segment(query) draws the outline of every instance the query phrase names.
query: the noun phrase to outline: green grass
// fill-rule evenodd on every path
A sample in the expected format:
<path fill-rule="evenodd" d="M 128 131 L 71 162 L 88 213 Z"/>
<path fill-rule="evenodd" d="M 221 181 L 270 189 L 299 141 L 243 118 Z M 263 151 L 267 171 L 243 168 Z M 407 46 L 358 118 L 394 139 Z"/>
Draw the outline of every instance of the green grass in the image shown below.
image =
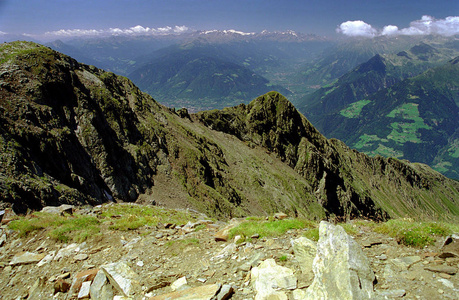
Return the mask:
<path fill-rule="evenodd" d="M 392 131 L 387 138 L 393 140 L 398 143 L 402 144 L 409 141 L 415 143 L 420 143 L 418 129 L 431 129 L 431 127 L 425 124 L 423 119 L 419 116 L 418 104 L 412 103 L 407 103 L 398 107 L 390 112 L 387 117 L 398 119 L 402 119 L 406 121 L 404 121 L 391 123 Z"/>
<path fill-rule="evenodd" d="M 304 234 L 305 237 L 313 241 L 318 241 L 319 239 L 319 229 L 317 226 L 316 228 L 312 228 L 306 231 Z"/>
<path fill-rule="evenodd" d="M 266 221 L 260 220 L 249 220 L 240 224 L 234 228 L 230 230 L 230 238 L 240 234 L 243 237 L 249 237 L 255 234 L 259 234 L 260 237 L 274 237 L 279 236 L 287 232 L 288 230 L 295 229 L 313 228 L 317 224 L 312 221 L 296 218 L 298 219 L 271 220 Z"/>
<path fill-rule="evenodd" d="M 72 241 L 81 242 L 87 239 L 88 237 L 96 235 L 100 230 L 100 222 L 96 217 L 79 215 L 69 216 L 61 216 L 53 214 L 38 212 L 36 212 L 26 217 L 21 217 L 13 221 L 9 224 L 9 228 L 18 231 L 19 236 L 22 237 L 26 236 L 31 233 L 40 230 L 49 229 L 47 235 L 53 239 L 58 241 L 65 242 Z"/>
<path fill-rule="evenodd" d="M 124 231 L 138 229 L 145 226 L 156 226 L 159 222 L 183 225 L 190 221 L 196 221 L 193 217 L 184 212 L 173 210 L 167 210 L 155 207 L 143 206 L 131 204 L 115 204 L 103 206 L 102 212 L 99 218 L 91 216 L 75 214 L 62 216 L 48 213 L 36 212 L 24 217 L 18 217 L 8 225 L 10 229 L 17 231 L 20 237 L 24 237 L 30 234 L 38 231 L 45 230 L 47 235 L 56 241 L 67 242 L 72 241 L 77 242 L 81 242 L 91 237 L 95 236 L 100 232 L 102 224 L 107 223 L 110 230 L 119 230 Z"/>
<path fill-rule="evenodd" d="M 383 233 L 395 238 L 401 243 L 408 246 L 418 247 L 420 248 L 429 245 L 433 245 L 438 237 L 445 236 L 459 230 L 459 224 L 451 224 L 440 222 L 417 222 L 407 219 L 394 219 L 377 225 L 373 228 L 375 232 Z"/>
<path fill-rule="evenodd" d="M 167 210 L 155 207 L 137 205 L 133 204 L 118 204 L 114 205 L 110 205 L 105 207 L 101 215 L 106 220 L 110 220 L 111 224 L 108 228 L 116 230 L 133 230 L 145 226 L 155 226 L 159 223 L 173 223 L 179 225 L 183 225 L 190 221 L 194 221 L 194 218 L 193 218 L 184 212 L 173 210 Z"/>
<path fill-rule="evenodd" d="M 357 118 L 360 114 L 364 106 L 371 102 L 370 100 L 361 100 L 350 104 L 349 106 L 342 110 L 340 112 L 341 115 L 348 118 Z"/>

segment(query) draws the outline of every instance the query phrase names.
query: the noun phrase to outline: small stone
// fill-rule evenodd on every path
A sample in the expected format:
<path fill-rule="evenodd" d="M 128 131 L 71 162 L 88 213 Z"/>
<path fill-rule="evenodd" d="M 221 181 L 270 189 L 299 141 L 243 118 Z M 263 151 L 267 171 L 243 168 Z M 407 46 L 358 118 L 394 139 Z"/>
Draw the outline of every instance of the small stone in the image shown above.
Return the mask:
<path fill-rule="evenodd" d="M 207 279 L 203 278 L 197 278 L 197 282 L 198 281 L 202 283 L 204 283 L 208 280 Z"/>
<path fill-rule="evenodd" d="M 438 293 L 441 294 L 445 293 L 444 292 L 442 289 L 438 289 Z"/>
<path fill-rule="evenodd" d="M 205 285 L 197 287 L 179 291 L 174 292 L 150 298 L 150 300 L 159 300 L 178 299 L 209 300 L 220 290 L 220 285 L 214 284 L 209 285 Z"/>
<path fill-rule="evenodd" d="M 71 295 L 76 294 L 78 294 L 81 288 L 82 283 L 88 281 L 92 281 L 96 275 L 99 270 L 97 269 L 91 269 L 93 270 L 89 270 L 78 272 L 75 276 L 72 282 L 72 284 L 70 288 L 70 293 Z"/>
<path fill-rule="evenodd" d="M 78 299 L 85 299 L 89 298 L 90 289 L 91 283 L 90 281 L 87 281 L 82 283 L 80 290 L 78 294 Z"/>
<path fill-rule="evenodd" d="M 280 220 L 287 218 L 288 218 L 288 215 L 284 213 L 280 212 L 275 214 L 274 213 L 274 218 Z"/>
<path fill-rule="evenodd" d="M 13 257 L 12 261 L 8 264 L 12 266 L 18 265 L 22 265 L 27 264 L 40 262 L 45 256 L 45 254 L 39 254 L 28 252 L 26 252 L 19 255 Z"/>
<path fill-rule="evenodd" d="M 230 299 L 234 291 L 233 287 L 230 285 L 226 284 L 222 286 L 219 293 L 217 295 L 217 300 L 225 300 Z"/>
<path fill-rule="evenodd" d="M 74 261 L 79 261 L 86 260 L 88 257 L 88 255 L 83 253 L 79 254 L 78 254 L 74 256 Z"/>
<path fill-rule="evenodd" d="M 455 273 L 457 272 L 456 268 L 448 266 L 443 265 L 439 265 L 437 266 L 429 266 L 425 267 L 425 270 L 438 273 L 445 273 L 451 275 L 457 274 Z"/>
<path fill-rule="evenodd" d="M 175 291 L 179 289 L 183 286 L 187 284 L 186 276 L 183 276 L 172 283 L 170 287 L 171 287 L 172 291 Z"/>
<path fill-rule="evenodd" d="M 6 234 L 2 234 L 0 238 L 0 247 L 1 247 L 5 244 L 6 240 L 7 239 Z"/>
<path fill-rule="evenodd" d="M 15 212 L 10 208 L 6 208 L 3 212 L 5 212 L 2 214 L 1 223 L 4 224 L 8 224 L 10 222 L 17 216 Z"/>
<path fill-rule="evenodd" d="M 70 278 L 70 274 L 71 276 L 70 272 L 67 272 L 62 274 L 58 276 L 57 275 L 57 279 L 63 279 Z"/>
<path fill-rule="evenodd" d="M 236 245 L 238 241 L 242 239 L 242 236 L 238 235 L 237 234 L 234 238 L 234 242 Z"/>
<path fill-rule="evenodd" d="M 58 293 L 59 292 L 63 293 L 67 293 L 70 288 L 71 284 L 66 281 L 62 279 L 58 279 L 54 284 L 54 294 Z"/>
<path fill-rule="evenodd" d="M 258 233 L 256 234 L 254 234 L 250 237 L 253 239 L 258 239 L 260 236 Z"/>
<path fill-rule="evenodd" d="M 439 276 L 445 279 L 450 279 L 451 277 L 451 275 L 444 273 L 439 273 Z"/>
<path fill-rule="evenodd" d="M 450 281 L 446 279 L 442 278 L 437 280 L 443 284 L 443 285 L 452 289 L 454 289 L 454 284 Z"/>
<path fill-rule="evenodd" d="M 141 267 L 145 266 L 144 265 L 143 261 L 139 261 L 135 264 L 138 266 Z"/>
<path fill-rule="evenodd" d="M 378 259 L 381 260 L 387 260 L 387 255 L 383 254 L 380 255 L 375 257 Z"/>
<path fill-rule="evenodd" d="M 42 266 L 46 264 L 47 264 L 53 260 L 55 255 L 56 251 L 52 251 L 47 255 L 43 258 L 43 259 L 38 262 L 37 266 L 41 267 Z"/>
<path fill-rule="evenodd" d="M 400 289 L 396 290 L 391 290 L 379 291 L 378 294 L 381 297 L 383 297 L 387 299 L 387 297 L 390 298 L 401 298 L 405 296 L 406 295 L 406 291 L 403 289 Z"/>

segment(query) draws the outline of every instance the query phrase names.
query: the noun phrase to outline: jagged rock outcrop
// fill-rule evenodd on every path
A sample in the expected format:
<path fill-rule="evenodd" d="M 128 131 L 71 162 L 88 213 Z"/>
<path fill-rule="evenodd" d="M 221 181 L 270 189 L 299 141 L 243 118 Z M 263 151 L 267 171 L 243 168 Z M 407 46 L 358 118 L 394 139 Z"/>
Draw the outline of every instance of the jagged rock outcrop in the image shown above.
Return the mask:
<path fill-rule="evenodd" d="M 337 140 L 326 140 L 280 93 L 272 92 L 255 99 L 247 105 L 189 115 L 160 105 L 125 78 L 79 63 L 71 58 L 34 43 L 17 42 L 0 45 L 0 198 L 2 207 L 11 206 L 18 214 L 48 205 L 71 204 L 95 204 L 113 200 L 149 202 L 171 207 L 191 207 L 216 217 L 230 217 L 283 211 L 290 215 L 301 215 L 313 218 L 338 217 L 367 217 L 377 219 L 409 215 L 419 217 L 450 217 L 459 215 L 458 204 L 459 184 L 440 175 L 427 167 L 393 159 L 371 158 L 350 149 Z"/>

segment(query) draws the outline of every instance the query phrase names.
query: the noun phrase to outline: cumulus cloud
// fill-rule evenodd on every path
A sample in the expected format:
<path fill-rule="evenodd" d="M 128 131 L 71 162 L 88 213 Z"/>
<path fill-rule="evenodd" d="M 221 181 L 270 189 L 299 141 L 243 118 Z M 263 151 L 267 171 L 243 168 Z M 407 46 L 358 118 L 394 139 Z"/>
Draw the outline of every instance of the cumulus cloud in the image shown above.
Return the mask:
<path fill-rule="evenodd" d="M 83 37 L 106 36 L 128 36 L 151 35 L 180 34 L 191 30 L 186 26 L 177 26 L 171 27 L 169 26 L 157 28 L 144 27 L 139 25 L 133 27 L 121 29 L 122 28 L 111 28 L 102 30 L 90 29 L 63 29 L 56 31 L 45 32 L 45 36 L 66 37 Z"/>
<path fill-rule="evenodd" d="M 337 28 L 337 32 L 341 33 L 348 36 L 373 37 L 377 36 L 410 35 L 425 35 L 436 34 L 446 36 L 450 36 L 459 34 L 459 16 L 451 16 L 444 19 L 436 19 L 431 16 L 424 15 L 420 20 L 416 20 L 411 22 L 409 27 L 400 29 L 394 25 L 390 25 L 384 26 L 382 30 L 378 30 L 363 21 L 350 21 L 344 22 Z"/>
<path fill-rule="evenodd" d="M 337 28 L 337 32 L 342 33 L 345 35 L 350 36 L 375 37 L 377 33 L 377 30 L 372 27 L 372 26 L 360 20 L 356 20 L 358 21 L 348 21 L 344 22 Z"/>
<path fill-rule="evenodd" d="M 381 35 L 395 35 L 399 34 L 399 28 L 396 26 L 392 25 L 388 25 L 384 27 L 381 33 Z"/>

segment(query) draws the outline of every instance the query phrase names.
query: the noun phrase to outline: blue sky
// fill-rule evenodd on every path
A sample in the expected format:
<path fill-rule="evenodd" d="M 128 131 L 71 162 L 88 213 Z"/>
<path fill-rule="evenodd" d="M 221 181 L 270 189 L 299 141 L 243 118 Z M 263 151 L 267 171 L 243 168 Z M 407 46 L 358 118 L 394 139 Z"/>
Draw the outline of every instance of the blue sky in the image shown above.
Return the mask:
<path fill-rule="evenodd" d="M 163 28 L 179 26 L 192 30 L 233 29 L 248 32 L 259 32 L 265 29 L 271 31 L 294 30 L 300 32 L 331 36 L 348 33 L 364 23 L 369 26 L 376 32 L 381 32 L 385 26 L 392 25 L 400 29 L 409 28 L 412 21 L 420 20 L 425 15 L 430 16 L 435 20 L 443 20 L 448 17 L 459 16 L 459 0 L 383 0 L 375 1 L 350 0 L 312 0 L 306 1 L 278 0 L 131 0 L 94 1 L 90 0 L 0 0 L 0 32 L 11 34 L 30 34 L 38 37 L 47 32 L 65 31 L 77 33 L 70 30 L 103 31 L 112 28 L 126 29 L 139 25 L 145 28 Z M 356 23 L 348 23 L 348 28 L 337 30 L 344 22 L 361 20 L 360 25 Z M 449 26 L 459 26 L 455 19 Z"/>

